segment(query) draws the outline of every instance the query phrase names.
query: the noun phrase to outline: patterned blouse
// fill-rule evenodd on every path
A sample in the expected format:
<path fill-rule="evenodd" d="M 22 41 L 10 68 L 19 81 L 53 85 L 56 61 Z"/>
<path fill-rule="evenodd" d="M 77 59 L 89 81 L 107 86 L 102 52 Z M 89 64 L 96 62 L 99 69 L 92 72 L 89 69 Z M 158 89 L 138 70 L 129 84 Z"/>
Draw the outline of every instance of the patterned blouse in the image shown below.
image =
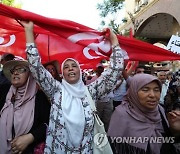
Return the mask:
<path fill-rule="evenodd" d="M 93 154 L 92 148 L 93 132 L 94 120 L 93 115 L 86 95 L 82 100 L 82 105 L 84 110 L 85 120 L 85 127 L 82 140 L 80 147 L 73 147 L 68 139 L 68 134 L 64 120 L 61 103 L 62 97 L 62 87 L 61 83 L 53 78 L 50 74 L 43 66 L 41 63 L 41 59 L 37 49 L 34 43 L 27 43 L 26 47 L 27 57 L 30 64 L 30 69 L 34 77 L 37 81 L 42 89 L 46 94 L 49 98 L 51 102 L 51 108 L 49 126 L 47 133 L 46 145 L 44 153 L 47 154 L 55 154 L 53 153 L 60 154 Z M 87 87 L 93 99 L 97 100 L 109 93 L 115 85 L 118 78 L 121 74 L 124 67 L 124 57 L 123 50 L 119 47 L 115 47 L 110 57 L 110 67 L 102 73 L 100 77 L 90 84 Z"/>

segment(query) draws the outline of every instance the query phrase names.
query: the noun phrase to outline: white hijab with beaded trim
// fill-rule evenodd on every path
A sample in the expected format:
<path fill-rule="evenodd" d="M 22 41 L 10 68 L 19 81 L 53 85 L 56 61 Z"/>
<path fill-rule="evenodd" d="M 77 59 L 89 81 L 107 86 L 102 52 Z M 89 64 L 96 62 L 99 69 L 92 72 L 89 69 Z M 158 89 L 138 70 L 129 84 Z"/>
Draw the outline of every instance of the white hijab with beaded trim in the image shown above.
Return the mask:
<path fill-rule="evenodd" d="M 61 66 L 62 76 L 63 76 L 62 83 L 62 101 L 61 106 L 62 104 L 62 110 L 65 122 L 65 125 L 67 130 L 70 143 L 71 145 L 75 147 L 79 147 L 83 138 L 83 134 L 85 125 L 85 118 L 84 111 L 81 99 L 85 97 L 85 90 L 86 86 L 84 84 L 82 80 L 82 71 L 81 73 L 79 62 L 72 58 L 68 58 L 64 60 Z M 71 60 L 75 62 L 79 68 L 80 72 L 80 77 L 77 83 L 73 84 L 68 83 L 64 78 L 63 69 L 64 65 L 67 60 Z"/>

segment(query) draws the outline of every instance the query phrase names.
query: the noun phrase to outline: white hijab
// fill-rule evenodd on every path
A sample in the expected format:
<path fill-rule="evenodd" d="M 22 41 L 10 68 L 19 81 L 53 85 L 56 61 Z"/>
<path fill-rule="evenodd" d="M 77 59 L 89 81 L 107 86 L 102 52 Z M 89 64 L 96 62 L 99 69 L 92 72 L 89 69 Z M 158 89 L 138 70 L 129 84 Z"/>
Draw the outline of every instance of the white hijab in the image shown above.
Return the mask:
<path fill-rule="evenodd" d="M 65 122 L 65 126 L 67 130 L 70 143 L 71 145 L 75 147 L 79 147 L 83 138 L 83 134 L 85 125 L 85 118 L 84 111 L 81 99 L 85 97 L 85 86 L 82 80 L 82 74 L 80 70 L 80 73 L 80 77 L 78 82 L 74 84 L 70 84 L 64 79 L 62 79 L 62 111 L 64 118 Z M 75 61 L 79 68 L 80 69 L 80 67 L 79 63 L 75 60 L 71 58 L 68 58 L 64 60 L 61 66 L 61 69 L 63 77 L 64 77 L 63 72 L 63 68 L 64 64 L 67 60 L 71 60 Z"/>

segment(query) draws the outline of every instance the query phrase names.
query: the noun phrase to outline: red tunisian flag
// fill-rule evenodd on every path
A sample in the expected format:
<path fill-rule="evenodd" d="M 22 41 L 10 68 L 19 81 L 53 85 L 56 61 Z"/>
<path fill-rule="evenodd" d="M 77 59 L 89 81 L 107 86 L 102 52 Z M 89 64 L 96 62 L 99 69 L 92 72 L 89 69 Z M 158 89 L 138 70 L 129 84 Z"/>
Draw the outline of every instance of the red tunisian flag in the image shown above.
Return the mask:
<path fill-rule="evenodd" d="M 88 27 L 71 21 L 49 18 L 26 11 L 19 9 L 7 6 L 0 4 L 0 51 L 12 53 L 19 56 L 25 57 L 25 36 L 23 27 L 16 20 L 32 20 L 35 24 L 34 30 L 36 34 L 36 42 L 37 46 L 42 58 L 42 63 L 46 62 L 50 60 L 57 60 L 61 63 L 65 58 L 70 57 L 77 59 L 84 68 L 93 68 L 100 60 L 104 59 L 108 59 L 111 52 L 110 42 L 104 40 L 104 33 L 98 31 Z M 133 38 L 129 38 L 118 35 L 120 46 L 127 52 L 124 52 L 126 59 L 138 61 L 153 61 L 176 60 L 180 60 L 180 55 L 173 53 L 172 52 L 152 45 Z M 108 31 L 106 35 L 108 35 Z"/>

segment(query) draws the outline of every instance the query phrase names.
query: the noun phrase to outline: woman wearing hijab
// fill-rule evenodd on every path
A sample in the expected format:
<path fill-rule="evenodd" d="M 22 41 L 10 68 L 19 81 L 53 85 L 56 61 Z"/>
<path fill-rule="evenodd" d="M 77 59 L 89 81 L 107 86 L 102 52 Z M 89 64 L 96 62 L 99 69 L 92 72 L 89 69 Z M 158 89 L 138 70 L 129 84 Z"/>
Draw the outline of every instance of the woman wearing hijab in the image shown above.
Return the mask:
<path fill-rule="evenodd" d="M 136 74 L 131 81 L 130 86 L 124 99 L 122 102 L 123 103 L 116 108 L 111 118 L 108 134 L 110 137 L 113 144 L 115 154 L 160 154 L 160 150 L 162 145 L 162 141 L 157 140 L 158 138 L 162 139 L 163 136 L 168 129 L 167 121 L 164 112 L 163 108 L 159 105 L 159 101 L 161 89 L 161 84 L 159 80 L 155 77 L 151 75 L 147 74 Z"/>
<path fill-rule="evenodd" d="M 12 85 L 9 90 L 6 96 L 6 99 L 0 102 L 4 104 L 0 112 L 0 154 L 19 154 L 23 153 L 26 154 L 33 153 L 34 147 L 45 140 L 46 136 L 46 129 L 49 119 L 50 108 L 50 104 L 46 98 L 46 96 L 43 92 L 39 92 L 35 81 L 31 75 L 28 65 L 29 65 L 27 61 L 22 60 L 13 60 L 6 63 L 3 70 L 6 77 L 10 80 Z"/>
<path fill-rule="evenodd" d="M 26 50 L 31 72 L 41 87 L 46 93 L 50 99 L 52 104 L 50 115 L 50 119 L 48 132 L 46 142 L 45 153 L 68 154 L 66 153 L 93 154 L 93 149 L 92 144 L 93 138 L 94 120 L 92 112 L 88 98 L 86 92 L 87 87 L 90 94 L 94 100 L 96 100 L 105 95 L 109 93 L 113 87 L 123 68 L 124 64 L 124 57 L 121 49 L 119 46 L 118 40 L 115 34 L 111 30 L 109 38 L 113 47 L 114 45 L 112 54 L 110 58 L 111 67 L 99 77 L 96 81 L 92 83 L 87 86 L 85 86 L 82 80 L 82 74 L 80 70 L 80 66 L 78 62 L 74 59 L 70 58 L 66 59 L 62 64 L 61 69 L 63 77 L 61 84 L 59 81 L 53 79 L 52 77 L 42 65 L 38 51 L 34 43 L 33 28 L 33 22 L 22 22 L 25 28 L 27 46 Z"/>
<path fill-rule="evenodd" d="M 50 61 L 42 65 L 51 73 L 51 74 L 55 79 L 61 82 L 60 74 L 59 73 L 60 70 L 59 63 L 57 60 L 52 60 L 54 61 Z"/>

